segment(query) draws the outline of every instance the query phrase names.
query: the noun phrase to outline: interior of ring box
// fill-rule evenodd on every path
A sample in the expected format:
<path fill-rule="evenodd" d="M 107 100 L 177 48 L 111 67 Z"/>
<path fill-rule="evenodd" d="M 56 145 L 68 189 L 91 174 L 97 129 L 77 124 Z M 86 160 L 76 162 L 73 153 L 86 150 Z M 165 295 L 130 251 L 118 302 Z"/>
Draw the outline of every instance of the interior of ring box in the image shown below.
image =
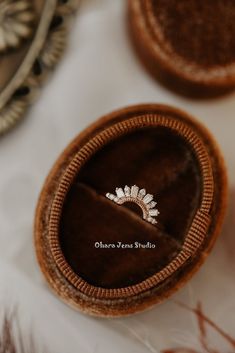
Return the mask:
<path fill-rule="evenodd" d="M 60 227 L 60 242 L 61 248 L 68 263 L 76 273 L 90 284 L 105 288 L 119 288 L 139 283 L 160 270 L 172 260 L 180 250 L 196 211 L 200 206 L 202 190 L 202 178 L 199 163 L 189 143 L 183 138 L 168 128 L 162 127 L 141 129 L 120 137 L 106 145 L 90 158 L 79 172 L 66 197 L 62 212 Z M 135 184 L 153 195 L 160 213 L 157 226 L 142 220 L 142 211 L 137 205 L 126 203 L 120 206 L 105 197 L 107 192 L 115 193 L 115 187 L 131 186 Z M 105 244 L 133 244 L 133 248 L 112 248 L 95 247 L 96 241 Z M 152 248 L 135 248 L 135 242 L 146 245 L 148 242 L 156 246 Z"/>

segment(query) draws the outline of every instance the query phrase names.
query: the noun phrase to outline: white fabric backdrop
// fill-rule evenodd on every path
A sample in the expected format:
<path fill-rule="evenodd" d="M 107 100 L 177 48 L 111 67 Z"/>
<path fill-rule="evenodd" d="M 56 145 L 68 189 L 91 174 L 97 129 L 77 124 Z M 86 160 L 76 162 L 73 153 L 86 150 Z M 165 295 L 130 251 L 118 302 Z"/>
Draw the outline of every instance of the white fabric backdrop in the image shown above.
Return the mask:
<path fill-rule="evenodd" d="M 198 327 L 196 316 L 189 311 L 180 307 L 175 301 L 187 303 L 191 308 L 201 301 L 205 313 L 223 329 L 235 338 L 235 210 L 235 155 L 234 151 L 235 115 L 235 94 L 220 99 L 207 101 L 192 101 L 175 95 L 163 88 L 148 75 L 139 63 L 132 49 L 126 31 L 126 0 L 84 0 L 74 23 L 68 50 L 64 59 L 28 116 L 15 130 L 0 140 L 0 304 L 2 308 L 18 306 L 20 319 L 24 329 L 33 331 L 39 344 L 48 347 L 50 352 L 63 353 L 107 352 L 120 353 L 159 352 L 164 349 L 185 346 L 204 352 L 200 344 Z M 182 108 L 198 117 L 215 135 L 225 155 L 230 182 L 230 199 L 229 210 L 221 236 L 207 262 L 189 284 L 180 291 L 170 300 L 150 311 L 127 318 L 111 320 L 95 319 L 74 311 L 64 304 L 50 292 L 38 268 L 33 249 L 33 228 L 34 212 L 38 196 L 45 178 L 53 163 L 63 149 L 77 133 L 100 116 L 122 106 L 142 102 L 164 102 Z M 208 341 L 222 353 L 235 352 L 234 348 L 214 330 L 210 330 L 208 325 L 209 333 Z"/>

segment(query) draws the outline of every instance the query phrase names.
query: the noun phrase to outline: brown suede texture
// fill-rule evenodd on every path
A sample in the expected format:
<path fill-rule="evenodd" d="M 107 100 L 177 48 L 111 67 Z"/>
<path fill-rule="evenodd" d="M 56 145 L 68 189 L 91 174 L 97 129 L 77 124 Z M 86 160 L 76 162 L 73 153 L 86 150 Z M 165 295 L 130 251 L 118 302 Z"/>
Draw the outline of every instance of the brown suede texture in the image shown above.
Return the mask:
<path fill-rule="evenodd" d="M 140 60 L 150 74 L 164 86 L 174 92 L 191 98 L 202 99 L 211 98 L 227 94 L 235 89 L 235 77 L 233 67 L 235 56 L 234 36 L 235 28 L 235 3 L 230 0 L 212 0 L 208 1 L 200 0 L 160 0 L 156 1 L 148 0 L 128 0 L 128 9 L 127 24 L 132 44 Z M 185 63 L 179 68 L 176 64 L 179 58 Z M 159 45 L 160 52 L 167 54 L 162 56 L 155 51 Z M 137 2 L 141 8 L 140 14 L 136 12 Z M 215 70 L 213 74 L 207 77 L 208 73 L 211 69 Z M 215 73 L 219 68 L 220 74 Z M 150 14 L 154 15 L 152 20 Z M 151 7 L 146 6 L 151 3 Z"/>
<path fill-rule="evenodd" d="M 184 285 L 199 268 L 205 260 L 221 230 L 227 203 L 227 185 L 226 170 L 219 148 L 210 133 L 197 121 L 182 111 L 165 105 L 153 104 L 145 104 L 126 108 L 109 114 L 96 122 L 77 136 L 61 155 L 52 169 L 44 185 L 38 204 L 35 220 L 35 247 L 41 269 L 51 287 L 60 298 L 73 307 L 89 314 L 107 317 L 121 316 L 141 311 L 163 301 Z M 214 179 L 214 195 L 211 213 L 211 222 L 203 244 L 184 266 L 173 275 L 158 285 L 140 294 L 123 299 L 99 300 L 91 296 L 85 296 L 69 282 L 56 265 L 50 249 L 48 227 L 52 203 L 55 193 L 67 166 L 84 144 L 100 131 L 117 122 L 141 115 L 154 113 L 168 116 L 188 124 L 204 143 L 210 157 Z M 167 129 L 158 127 L 139 131 L 117 139 L 104 147 L 89 160 L 79 172 L 66 197 L 61 219 L 59 236 L 62 252 L 74 271 L 89 282 L 112 288 L 135 283 L 157 271 L 180 250 L 185 236 L 200 202 L 202 192 L 200 171 L 191 148 L 184 140 Z M 158 218 L 159 224 L 155 227 L 142 220 L 140 209 L 127 204 L 119 206 L 105 198 L 105 192 L 114 192 L 116 186 L 131 185 L 135 183 L 154 195 L 161 213 Z M 144 250 L 140 249 L 137 257 L 127 248 L 118 254 L 113 251 L 98 249 L 96 253 L 92 246 L 95 241 L 117 241 L 130 242 L 137 237 L 137 241 L 155 241 L 161 251 L 149 249 Z"/>
<path fill-rule="evenodd" d="M 235 32 L 235 2 L 232 0 L 159 0 L 152 1 L 154 14 L 160 25 L 164 36 L 169 42 L 175 52 L 180 56 L 191 62 L 193 62 L 204 67 L 210 67 L 220 65 L 226 65 L 234 62 L 235 58 L 235 44 L 234 40 Z"/>
<path fill-rule="evenodd" d="M 137 283 L 147 278 L 160 270 L 170 262 L 177 254 L 183 242 L 196 211 L 200 207 L 201 186 L 200 171 L 195 157 L 190 147 L 185 140 L 166 128 L 158 127 L 135 132 L 122 137 L 105 146 L 88 161 L 79 173 L 66 198 L 61 219 L 60 235 L 61 247 L 67 261 L 76 273 L 89 283 L 98 286 L 110 288 L 123 287 Z M 157 201 L 160 212 L 157 226 L 153 226 L 142 219 L 141 209 L 128 204 L 120 206 L 105 198 L 106 192 L 114 192 L 116 187 L 135 184 L 151 193 Z M 95 242 L 102 242 L 107 244 L 120 242 L 130 244 L 137 242 L 144 244 L 148 241 L 156 245 L 154 249 L 146 248 L 104 249 L 95 247 Z"/>

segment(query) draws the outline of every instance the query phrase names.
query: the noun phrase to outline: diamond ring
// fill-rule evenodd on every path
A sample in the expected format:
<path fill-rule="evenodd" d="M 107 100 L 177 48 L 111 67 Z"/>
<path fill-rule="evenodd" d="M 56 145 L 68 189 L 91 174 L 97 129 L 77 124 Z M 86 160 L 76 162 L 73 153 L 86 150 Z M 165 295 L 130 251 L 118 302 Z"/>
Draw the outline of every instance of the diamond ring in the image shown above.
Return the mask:
<path fill-rule="evenodd" d="M 116 194 L 108 193 L 106 195 L 107 198 L 112 201 L 119 205 L 121 205 L 127 202 L 132 202 L 136 204 L 142 209 L 143 215 L 143 219 L 152 224 L 156 224 L 158 220 L 154 219 L 161 213 L 155 207 L 157 203 L 153 199 L 153 195 L 147 193 L 145 189 L 140 189 L 137 185 L 129 186 L 126 185 L 124 188 L 118 187 L 116 189 Z"/>

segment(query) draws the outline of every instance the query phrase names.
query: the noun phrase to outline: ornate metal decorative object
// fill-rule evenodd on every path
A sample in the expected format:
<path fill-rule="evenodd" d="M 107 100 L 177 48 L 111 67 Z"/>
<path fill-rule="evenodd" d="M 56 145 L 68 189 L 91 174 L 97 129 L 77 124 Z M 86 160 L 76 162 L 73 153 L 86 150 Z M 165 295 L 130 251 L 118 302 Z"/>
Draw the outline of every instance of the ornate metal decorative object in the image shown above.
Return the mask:
<path fill-rule="evenodd" d="M 119 205 L 121 205 L 127 202 L 132 202 L 136 204 L 142 209 L 143 215 L 143 219 L 150 223 L 155 224 L 158 222 L 155 218 L 161 213 L 154 207 L 158 204 L 153 199 L 153 195 L 147 193 L 145 189 L 141 189 L 137 186 L 136 185 L 130 186 L 130 187 L 126 185 L 124 188 L 116 188 L 116 196 L 115 194 L 107 193 L 106 196 L 109 199 Z"/>

